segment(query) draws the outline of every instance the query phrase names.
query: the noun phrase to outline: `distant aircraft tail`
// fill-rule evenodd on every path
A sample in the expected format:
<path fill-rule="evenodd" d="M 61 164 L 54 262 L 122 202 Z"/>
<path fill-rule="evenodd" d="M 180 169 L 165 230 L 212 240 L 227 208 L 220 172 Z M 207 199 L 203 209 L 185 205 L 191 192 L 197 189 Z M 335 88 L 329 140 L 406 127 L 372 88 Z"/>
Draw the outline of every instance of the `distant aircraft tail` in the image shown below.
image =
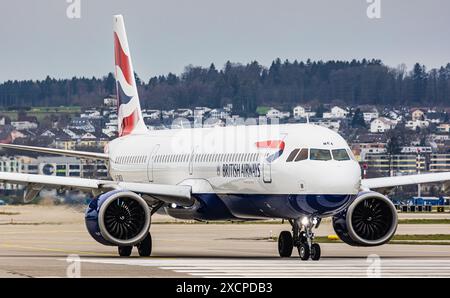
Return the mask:
<path fill-rule="evenodd" d="M 124 22 L 122 15 L 116 15 L 114 18 L 114 36 L 115 58 L 115 68 L 116 84 L 118 104 L 118 124 L 119 136 L 124 136 L 130 134 L 145 133 L 147 129 L 143 119 L 140 104 L 134 73 Z"/>

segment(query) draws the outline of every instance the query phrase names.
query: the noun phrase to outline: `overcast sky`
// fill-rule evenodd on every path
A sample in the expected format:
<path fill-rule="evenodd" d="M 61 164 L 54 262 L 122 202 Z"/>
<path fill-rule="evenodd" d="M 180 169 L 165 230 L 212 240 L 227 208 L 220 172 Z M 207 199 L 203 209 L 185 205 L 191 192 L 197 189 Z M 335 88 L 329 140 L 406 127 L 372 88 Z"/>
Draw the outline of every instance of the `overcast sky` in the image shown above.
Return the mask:
<path fill-rule="evenodd" d="M 187 64 L 207 66 L 213 61 L 220 69 L 227 60 L 244 63 L 254 60 L 268 66 L 274 58 L 305 60 L 309 58 L 315 60 L 377 58 L 394 67 L 404 62 L 411 69 L 412 64 L 417 61 L 431 68 L 450 63 L 450 0 L 381 0 L 381 19 L 368 19 L 366 12 L 368 5 L 367 0 L 130 0 L 81 0 L 81 19 L 69 19 L 66 14 L 67 0 L 0 0 L 0 82 L 11 79 L 43 79 L 48 75 L 60 78 L 69 78 L 73 76 L 101 76 L 113 70 L 112 14 L 124 14 L 135 71 L 146 81 L 150 76 L 173 72 L 179 74 Z"/>

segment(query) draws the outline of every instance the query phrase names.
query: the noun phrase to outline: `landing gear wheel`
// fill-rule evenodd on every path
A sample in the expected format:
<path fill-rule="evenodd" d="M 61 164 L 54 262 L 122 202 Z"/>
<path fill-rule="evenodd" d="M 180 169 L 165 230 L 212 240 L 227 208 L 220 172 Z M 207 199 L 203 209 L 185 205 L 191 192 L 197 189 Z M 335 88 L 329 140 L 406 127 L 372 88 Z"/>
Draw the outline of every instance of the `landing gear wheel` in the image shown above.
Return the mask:
<path fill-rule="evenodd" d="M 309 259 L 310 257 L 310 249 L 308 244 L 306 243 L 302 243 L 298 246 L 298 250 L 299 254 L 301 260 L 305 261 Z"/>
<path fill-rule="evenodd" d="M 311 246 L 311 259 L 315 261 L 319 260 L 321 256 L 321 249 L 319 244 L 315 243 L 314 242 Z"/>
<path fill-rule="evenodd" d="M 118 248 L 118 252 L 121 257 L 129 257 L 131 254 L 133 247 L 131 246 L 119 246 Z"/>
<path fill-rule="evenodd" d="M 293 247 L 294 247 L 292 234 L 288 231 L 282 231 L 279 236 L 278 241 L 278 249 L 280 257 L 287 258 L 291 256 L 292 255 Z"/>
<path fill-rule="evenodd" d="M 147 257 L 151 255 L 152 249 L 152 240 L 151 235 L 149 232 L 146 237 L 142 240 L 142 242 L 137 245 L 139 255 L 143 257 Z"/>

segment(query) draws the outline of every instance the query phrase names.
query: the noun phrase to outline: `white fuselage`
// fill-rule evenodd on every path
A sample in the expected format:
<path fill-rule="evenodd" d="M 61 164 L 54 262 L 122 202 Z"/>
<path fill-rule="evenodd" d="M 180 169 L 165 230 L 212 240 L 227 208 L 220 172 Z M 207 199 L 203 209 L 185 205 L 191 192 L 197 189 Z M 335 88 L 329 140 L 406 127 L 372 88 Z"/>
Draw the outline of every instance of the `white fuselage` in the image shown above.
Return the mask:
<path fill-rule="evenodd" d="M 191 185 L 193 194 L 245 195 L 356 195 L 360 190 L 360 166 L 352 157 L 348 144 L 340 135 L 328 129 L 316 125 L 304 124 L 289 124 L 287 125 L 256 126 L 236 126 L 212 128 L 177 129 L 169 130 L 151 131 L 145 134 L 134 134 L 114 140 L 107 146 L 110 157 L 110 173 L 113 179 L 125 181 L 176 185 L 180 184 Z M 314 149 L 327 150 L 344 149 L 350 157 L 346 160 L 312 160 L 312 155 L 308 159 L 287 161 L 292 152 L 297 149 Z M 266 146 L 258 146 L 257 143 L 270 144 Z"/>

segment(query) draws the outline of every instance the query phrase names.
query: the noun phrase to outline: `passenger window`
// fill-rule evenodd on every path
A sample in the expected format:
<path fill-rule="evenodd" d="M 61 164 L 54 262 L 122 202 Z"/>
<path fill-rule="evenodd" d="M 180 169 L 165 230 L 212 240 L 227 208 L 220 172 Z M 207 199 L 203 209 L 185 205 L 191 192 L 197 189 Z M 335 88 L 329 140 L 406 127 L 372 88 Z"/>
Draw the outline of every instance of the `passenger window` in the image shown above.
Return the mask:
<path fill-rule="evenodd" d="M 286 161 L 287 162 L 292 162 L 297 155 L 300 150 L 301 149 L 296 149 L 292 151 L 288 157 Z"/>
<path fill-rule="evenodd" d="M 308 149 L 302 149 L 295 159 L 295 162 L 306 160 L 308 159 Z"/>
<path fill-rule="evenodd" d="M 330 150 L 322 149 L 311 149 L 310 152 L 310 159 L 312 160 L 323 161 L 327 161 L 332 159 Z"/>

